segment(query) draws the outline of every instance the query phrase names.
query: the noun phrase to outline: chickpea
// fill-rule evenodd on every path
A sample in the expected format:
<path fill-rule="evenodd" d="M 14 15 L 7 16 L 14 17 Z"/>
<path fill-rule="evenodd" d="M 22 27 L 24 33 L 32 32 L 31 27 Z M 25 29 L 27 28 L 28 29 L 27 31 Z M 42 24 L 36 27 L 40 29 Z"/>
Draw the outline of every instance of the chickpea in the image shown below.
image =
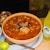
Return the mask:
<path fill-rule="evenodd" d="M 29 28 L 31 29 L 29 30 L 34 31 L 34 28 L 32 27 Z"/>
<path fill-rule="evenodd" d="M 40 27 L 39 24 L 36 28 L 37 31 Z"/>
<path fill-rule="evenodd" d="M 13 20 L 12 21 L 11 19 L 10 24 L 13 24 Z"/>
<path fill-rule="evenodd" d="M 27 18 L 28 21 L 30 18 Z"/>
<path fill-rule="evenodd" d="M 13 19 L 16 20 L 16 18 Z"/>
<path fill-rule="evenodd" d="M 38 22 L 35 22 L 36 25 L 38 25 Z"/>
<path fill-rule="evenodd" d="M 28 17 L 24 16 L 24 20 L 25 19 Z"/>
<path fill-rule="evenodd" d="M 33 23 L 36 21 L 32 20 L 30 21 Z"/>

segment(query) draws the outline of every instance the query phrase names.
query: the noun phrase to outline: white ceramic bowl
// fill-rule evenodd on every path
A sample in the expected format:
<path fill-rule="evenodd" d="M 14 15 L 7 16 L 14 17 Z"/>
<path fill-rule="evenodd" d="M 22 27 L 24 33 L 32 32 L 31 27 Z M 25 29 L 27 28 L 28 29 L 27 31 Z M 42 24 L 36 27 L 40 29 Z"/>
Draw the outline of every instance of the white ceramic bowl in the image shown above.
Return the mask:
<path fill-rule="evenodd" d="M 7 39 L 14 43 L 21 44 L 27 44 L 32 42 L 36 40 L 40 35 L 42 31 L 42 23 L 38 17 L 32 14 L 28 13 L 20 12 L 22 13 L 17 13 L 13 14 L 8 17 L 7 18 L 3 23 L 2 28 L 3 33 Z M 6 34 L 4 31 L 3 27 L 6 21 L 13 17 L 18 16 L 20 15 L 24 15 L 29 16 L 36 19 L 40 24 L 41 26 L 40 32 L 34 37 L 26 40 L 17 40 L 12 38 L 7 35 Z"/>

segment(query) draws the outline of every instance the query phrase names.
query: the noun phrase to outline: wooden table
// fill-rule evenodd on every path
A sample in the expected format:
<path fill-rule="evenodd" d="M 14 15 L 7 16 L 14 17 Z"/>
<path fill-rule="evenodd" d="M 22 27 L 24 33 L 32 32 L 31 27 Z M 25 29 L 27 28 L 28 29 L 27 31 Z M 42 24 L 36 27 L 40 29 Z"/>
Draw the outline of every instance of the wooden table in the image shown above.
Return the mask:
<path fill-rule="evenodd" d="M 36 47 L 35 50 L 50 50 L 50 41 L 49 40 L 45 40 L 43 37 L 43 39 L 39 46 Z M 42 22 L 43 23 L 45 18 L 40 18 L 40 19 Z M 9 42 L 11 44 L 8 40 L 6 41 Z"/>
<path fill-rule="evenodd" d="M 48 41 L 44 39 L 43 40 L 39 46 L 34 49 L 36 50 L 50 50 L 50 41 Z"/>

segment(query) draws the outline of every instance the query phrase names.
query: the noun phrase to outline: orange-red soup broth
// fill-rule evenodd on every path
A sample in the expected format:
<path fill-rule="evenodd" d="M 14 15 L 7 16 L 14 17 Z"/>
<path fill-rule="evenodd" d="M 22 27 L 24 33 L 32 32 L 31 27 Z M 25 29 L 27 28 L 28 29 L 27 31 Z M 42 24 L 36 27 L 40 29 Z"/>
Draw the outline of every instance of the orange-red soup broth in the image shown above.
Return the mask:
<path fill-rule="evenodd" d="M 16 39 L 17 40 L 24 40 L 29 39 L 36 36 L 40 31 L 41 29 L 40 23 L 35 19 L 29 16 L 22 15 L 20 16 L 16 16 L 9 19 L 8 19 L 4 25 L 4 27 L 3 27 L 6 34 L 7 35 L 12 38 Z"/>

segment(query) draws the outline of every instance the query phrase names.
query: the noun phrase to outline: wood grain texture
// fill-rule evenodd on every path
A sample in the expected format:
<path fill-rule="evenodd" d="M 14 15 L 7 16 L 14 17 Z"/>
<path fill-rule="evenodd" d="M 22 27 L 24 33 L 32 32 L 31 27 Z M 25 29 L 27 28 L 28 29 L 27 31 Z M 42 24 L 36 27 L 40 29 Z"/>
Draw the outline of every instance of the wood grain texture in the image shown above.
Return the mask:
<path fill-rule="evenodd" d="M 50 41 L 48 41 L 44 39 L 43 39 L 42 43 L 37 47 L 36 46 L 35 50 L 50 50 Z"/>

